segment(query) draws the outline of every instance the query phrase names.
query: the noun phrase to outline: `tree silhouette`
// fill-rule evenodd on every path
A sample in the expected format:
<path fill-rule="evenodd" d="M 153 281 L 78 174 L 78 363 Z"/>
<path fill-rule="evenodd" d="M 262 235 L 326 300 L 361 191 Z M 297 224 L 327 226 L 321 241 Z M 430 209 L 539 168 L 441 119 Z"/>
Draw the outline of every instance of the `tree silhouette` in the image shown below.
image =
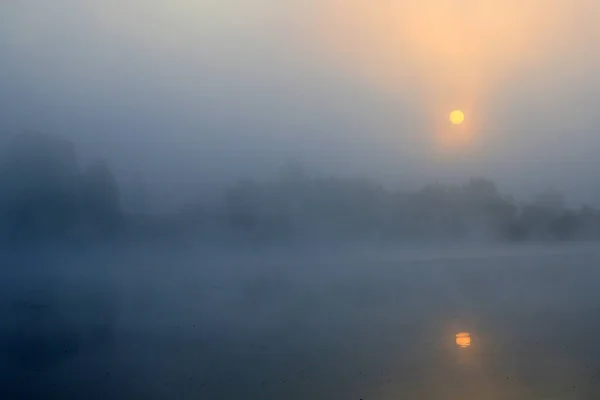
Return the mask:
<path fill-rule="evenodd" d="M 78 169 L 73 145 L 67 140 L 57 136 L 43 134 L 36 132 L 25 132 L 12 138 L 5 153 L 0 180 L 3 190 L 2 212 L 3 228 L 3 236 L 9 241 L 14 242 L 52 237 L 57 238 L 65 236 L 76 217 L 76 193 Z"/>
<path fill-rule="evenodd" d="M 119 190 L 115 179 L 107 164 L 104 160 L 99 160 L 87 167 L 82 177 L 81 194 L 81 209 L 83 220 L 89 230 L 101 235 L 111 235 L 115 233 L 118 228 L 121 221 Z"/>

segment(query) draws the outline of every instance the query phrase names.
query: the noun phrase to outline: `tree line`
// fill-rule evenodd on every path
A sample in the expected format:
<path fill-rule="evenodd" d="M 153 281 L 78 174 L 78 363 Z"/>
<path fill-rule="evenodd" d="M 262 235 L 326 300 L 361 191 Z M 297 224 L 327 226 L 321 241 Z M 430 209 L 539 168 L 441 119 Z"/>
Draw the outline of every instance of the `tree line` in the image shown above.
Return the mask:
<path fill-rule="evenodd" d="M 178 212 L 163 216 L 124 212 L 120 205 L 120 191 L 115 178 L 106 162 L 99 160 L 82 169 L 78 165 L 74 144 L 61 137 L 35 132 L 25 132 L 11 138 L 0 161 L 0 243 L 10 246 L 30 243 L 34 241 L 63 241 L 82 242 L 96 240 L 185 240 L 201 242 L 266 242 L 300 240 L 365 240 L 388 241 L 453 240 L 591 240 L 600 238 L 600 213 L 591 207 L 566 208 L 561 194 L 556 192 L 541 193 L 533 201 L 522 203 L 509 196 L 501 194 L 493 182 L 484 178 L 473 178 L 460 185 L 429 184 L 417 191 L 392 190 L 373 180 L 311 177 L 297 164 L 289 164 L 281 170 L 278 178 L 264 183 L 244 178 L 226 188 L 218 204 L 209 206 L 194 204 Z"/>

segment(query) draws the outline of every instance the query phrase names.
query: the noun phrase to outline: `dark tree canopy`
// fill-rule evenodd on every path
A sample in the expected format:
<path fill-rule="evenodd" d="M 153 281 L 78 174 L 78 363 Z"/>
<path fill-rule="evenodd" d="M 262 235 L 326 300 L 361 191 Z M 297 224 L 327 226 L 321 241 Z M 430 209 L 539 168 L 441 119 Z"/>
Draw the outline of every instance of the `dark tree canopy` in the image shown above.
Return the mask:
<path fill-rule="evenodd" d="M 13 137 L 10 141 L 3 155 L 0 173 L 0 187 L 2 188 L 0 202 L 1 235 L 4 242 L 10 244 L 26 243 L 30 241 L 47 240 L 65 240 L 76 234 L 82 224 L 92 222 L 103 225 L 113 222 L 119 213 L 117 184 L 105 163 L 93 164 L 83 175 L 79 169 L 73 144 L 62 137 L 35 132 L 24 132 Z"/>
<path fill-rule="evenodd" d="M 114 233 L 118 227 L 120 220 L 120 210 L 119 189 L 116 180 L 105 161 L 101 160 L 90 165 L 82 175 L 81 188 L 81 200 L 80 204 L 82 216 L 89 229 L 103 235 Z"/>
<path fill-rule="evenodd" d="M 265 182 L 243 179 L 226 189 L 217 208 L 205 209 L 199 204 L 190 204 L 179 212 L 167 215 L 150 215 L 141 208 L 130 214 L 121 212 L 121 195 L 116 179 L 105 161 L 96 161 L 81 171 L 78 167 L 74 145 L 62 137 L 34 132 L 25 132 L 11 139 L 0 161 L 0 244 L 9 245 L 44 240 L 95 240 L 115 237 L 122 234 L 131 238 L 153 237 L 162 240 L 243 240 L 250 243 L 289 240 L 380 240 L 393 241 L 482 239 L 489 240 L 567 240 L 600 238 L 600 214 L 594 208 L 566 209 L 563 194 L 555 191 L 540 193 L 533 202 L 520 204 L 511 197 L 502 195 L 494 183 L 486 178 L 473 178 L 460 185 L 431 184 L 413 192 L 392 190 L 372 180 L 310 176 L 298 162 L 290 162 L 285 165 L 276 179 Z M 142 179 L 138 177 L 127 188 L 143 201 L 149 194 Z"/>

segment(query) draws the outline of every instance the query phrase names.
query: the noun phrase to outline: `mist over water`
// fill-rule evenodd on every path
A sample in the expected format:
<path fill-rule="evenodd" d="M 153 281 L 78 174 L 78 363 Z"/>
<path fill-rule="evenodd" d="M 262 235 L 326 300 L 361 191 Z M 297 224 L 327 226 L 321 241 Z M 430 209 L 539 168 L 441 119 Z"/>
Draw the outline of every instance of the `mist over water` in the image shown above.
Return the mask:
<path fill-rule="evenodd" d="M 417 248 L 343 248 L 317 253 L 279 248 L 232 253 L 217 250 L 179 249 L 139 246 L 124 250 L 97 248 L 81 254 L 46 253 L 11 258 L 2 272 L 2 389 L 8 398 L 210 398 L 233 399 L 246 397 L 272 399 L 376 398 L 383 399 L 402 397 L 451 399 L 470 394 L 492 398 L 543 398 L 550 395 L 589 399 L 599 390 L 597 378 L 600 372 L 594 340 L 600 329 L 593 317 L 598 299 L 596 287 L 600 257 L 597 246 L 572 244 L 552 247 L 541 246 Z M 470 332 L 477 340 L 467 349 L 456 347 L 454 336 L 460 332 Z"/>
<path fill-rule="evenodd" d="M 600 399 L 599 297 L 600 233 L 599 139 L 600 63 L 600 4 L 595 0 L 377 0 L 361 1 L 323 0 L 128 0 L 80 1 L 4 0 L 0 8 L 0 399 L 92 399 L 325 400 Z"/>
<path fill-rule="evenodd" d="M 600 370 L 593 339 L 600 328 L 592 317 L 596 313 L 600 222 L 598 211 L 589 206 L 569 207 L 560 192 L 541 192 L 533 202 L 521 202 L 499 191 L 491 180 L 476 177 L 458 185 L 431 184 L 415 191 L 396 190 L 369 179 L 310 175 L 299 163 L 288 163 L 273 180 L 239 179 L 221 190 L 208 202 L 195 201 L 171 213 L 158 213 L 147 207 L 143 176 L 130 186 L 119 184 L 106 160 L 81 164 L 74 145 L 62 136 L 25 131 L 9 139 L 0 166 L 0 320 L 0 378 L 1 398 L 120 399 L 134 398 L 227 399 L 435 398 L 443 400 L 472 396 L 525 399 L 551 395 L 593 398 Z M 462 348 L 454 342 L 461 331 L 469 333 L 470 345 Z M 134 194 L 128 210 L 123 204 L 128 190 Z"/>

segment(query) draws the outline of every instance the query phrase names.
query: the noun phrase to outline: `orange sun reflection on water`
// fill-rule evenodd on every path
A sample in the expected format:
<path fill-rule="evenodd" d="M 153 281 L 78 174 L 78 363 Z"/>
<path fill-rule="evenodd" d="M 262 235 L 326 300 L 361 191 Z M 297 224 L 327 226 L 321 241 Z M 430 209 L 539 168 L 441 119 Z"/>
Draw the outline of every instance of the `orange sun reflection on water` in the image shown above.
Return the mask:
<path fill-rule="evenodd" d="M 471 345 L 471 334 L 467 332 L 462 332 L 457 334 L 456 335 L 456 343 L 459 347 L 464 348 L 470 347 Z"/>

